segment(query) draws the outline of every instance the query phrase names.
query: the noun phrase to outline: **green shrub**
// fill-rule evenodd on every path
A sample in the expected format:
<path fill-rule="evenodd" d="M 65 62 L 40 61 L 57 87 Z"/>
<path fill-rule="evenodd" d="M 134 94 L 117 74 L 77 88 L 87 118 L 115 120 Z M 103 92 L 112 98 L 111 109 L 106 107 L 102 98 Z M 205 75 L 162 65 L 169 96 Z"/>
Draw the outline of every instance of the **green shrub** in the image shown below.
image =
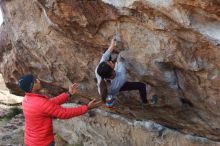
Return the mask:
<path fill-rule="evenodd" d="M 21 113 L 22 113 L 22 109 L 21 109 L 17 107 L 12 107 L 14 108 L 10 108 L 8 113 L 3 117 L 5 120 L 10 120 L 17 115 Z"/>

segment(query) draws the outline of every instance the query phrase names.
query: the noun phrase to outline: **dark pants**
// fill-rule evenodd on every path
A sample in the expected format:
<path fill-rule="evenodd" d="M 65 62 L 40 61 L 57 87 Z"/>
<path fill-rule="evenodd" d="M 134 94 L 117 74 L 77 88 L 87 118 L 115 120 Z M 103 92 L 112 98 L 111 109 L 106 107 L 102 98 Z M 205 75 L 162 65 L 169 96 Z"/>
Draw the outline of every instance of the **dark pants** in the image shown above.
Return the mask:
<path fill-rule="evenodd" d="M 55 142 L 53 142 L 48 146 L 55 146 Z"/>
<path fill-rule="evenodd" d="M 141 99 L 143 103 L 147 103 L 147 98 L 146 85 L 144 83 L 140 82 L 125 82 L 123 86 L 121 87 L 120 91 L 128 91 L 135 90 L 139 90 L 139 92 Z"/>

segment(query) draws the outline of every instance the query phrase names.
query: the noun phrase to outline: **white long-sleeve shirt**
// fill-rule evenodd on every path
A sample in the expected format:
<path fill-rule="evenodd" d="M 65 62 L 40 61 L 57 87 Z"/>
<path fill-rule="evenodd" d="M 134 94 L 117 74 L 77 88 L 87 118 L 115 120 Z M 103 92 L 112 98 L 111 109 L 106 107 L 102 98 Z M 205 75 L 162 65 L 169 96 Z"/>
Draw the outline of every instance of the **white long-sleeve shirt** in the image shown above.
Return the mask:
<path fill-rule="evenodd" d="M 115 78 L 110 80 L 111 84 L 109 89 L 108 90 L 108 95 L 112 95 L 112 96 L 119 92 L 120 88 L 123 86 L 126 81 L 126 72 L 125 68 L 123 64 L 120 60 L 120 58 L 118 58 L 114 69 L 116 73 L 116 74 Z M 99 63 L 100 64 L 101 62 L 108 61 L 109 58 L 111 54 L 108 50 L 102 55 L 102 57 Z M 97 70 L 98 66 L 97 65 L 95 72 L 97 80 L 97 84 L 99 95 L 100 93 L 100 86 L 101 78 L 97 72 Z M 117 56 L 120 57 L 120 56 L 121 55 Z"/>

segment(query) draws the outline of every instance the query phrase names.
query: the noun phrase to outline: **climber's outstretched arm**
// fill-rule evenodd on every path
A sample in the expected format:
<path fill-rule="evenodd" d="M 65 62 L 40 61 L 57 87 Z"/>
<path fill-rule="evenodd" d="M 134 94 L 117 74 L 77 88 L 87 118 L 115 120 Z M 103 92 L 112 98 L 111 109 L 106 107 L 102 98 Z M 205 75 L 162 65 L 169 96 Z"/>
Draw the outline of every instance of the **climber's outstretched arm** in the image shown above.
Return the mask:
<path fill-rule="evenodd" d="M 111 55 L 111 54 L 116 46 L 116 42 L 117 44 L 116 39 L 114 36 L 111 41 L 111 43 L 108 49 L 106 50 L 108 51 L 105 51 L 101 58 L 100 63 L 106 61 L 108 61 Z"/>
<path fill-rule="evenodd" d="M 116 46 L 117 42 L 117 41 L 115 36 L 114 36 L 111 41 L 111 43 L 108 49 L 108 50 L 111 54 Z"/>

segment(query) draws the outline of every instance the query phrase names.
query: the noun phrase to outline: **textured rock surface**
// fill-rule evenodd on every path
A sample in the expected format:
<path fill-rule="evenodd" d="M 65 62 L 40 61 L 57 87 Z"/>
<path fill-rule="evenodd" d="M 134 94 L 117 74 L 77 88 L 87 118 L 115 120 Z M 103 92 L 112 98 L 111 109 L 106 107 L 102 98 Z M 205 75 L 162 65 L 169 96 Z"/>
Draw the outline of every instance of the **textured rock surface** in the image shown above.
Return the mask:
<path fill-rule="evenodd" d="M 24 98 L 20 96 L 16 96 L 12 94 L 11 95 L 8 89 L 5 85 L 4 81 L 1 74 L 0 75 L 0 105 L 2 105 L 2 107 L 4 103 L 7 104 L 14 104 L 21 103 L 23 99 Z M 2 102 L 3 104 L 1 104 Z"/>
<path fill-rule="evenodd" d="M 220 6 L 218 0 L 183 0 L 179 1 L 175 0 L 125 0 L 121 1 L 107 0 L 76 1 L 56 0 L 47 1 L 39 0 L 0 0 L 4 16 L 4 23 L 0 29 L 0 53 L 1 71 L 5 81 L 12 93 L 21 94 L 16 85 L 19 76 L 27 72 L 31 72 L 40 78 L 51 82 L 56 85 L 50 87 L 58 90 L 53 90 L 55 94 L 68 87 L 71 82 L 80 82 L 84 93 L 91 96 L 97 96 L 96 86 L 94 80 L 94 69 L 101 55 L 102 49 L 108 46 L 112 35 L 116 34 L 120 35 L 122 42 L 120 51 L 122 56 L 124 57 L 130 80 L 139 80 L 152 85 L 152 90 L 156 91 L 160 97 L 160 101 L 156 107 L 147 107 L 143 109 L 139 104 L 135 98 L 137 94 L 125 94 L 118 97 L 120 104 L 113 112 L 135 119 L 151 119 L 156 121 L 161 124 L 178 129 L 183 132 L 202 136 L 219 141 L 220 139 L 220 110 L 219 106 L 220 100 L 220 82 L 219 69 L 220 49 L 219 45 L 220 39 L 219 11 Z"/>
<path fill-rule="evenodd" d="M 16 146 L 22 146 L 24 145 L 23 141 L 24 131 L 24 118 L 22 114 L 20 114 L 16 116 L 9 121 L 5 121 L 5 122 L 0 120 L 0 145 L 3 146 L 7 145 Z M 2 108 L 0 108 L 0 111 L 2 111 Z"/>
<path fill-rule="evenodd" d="M 179 146 L 219 146 L 220 143 L 209 140 L 205 138 L 197 137 L 190 135 L 185 135 L 178 132 L 174 130 L 170 130 L 161 126 L 150 121 L 145 122 L 129 120 L 125 118 L 99 110 L 93 112 L 93 116 L 95 112 L 95 116 L 90 117 L 89 114 L 79 117 L 68 120 L 58 120 L 54 121 L 54 126 L 55 132 L 60 134 L 69 144 L 77 144 L 85 146 Z"/>

